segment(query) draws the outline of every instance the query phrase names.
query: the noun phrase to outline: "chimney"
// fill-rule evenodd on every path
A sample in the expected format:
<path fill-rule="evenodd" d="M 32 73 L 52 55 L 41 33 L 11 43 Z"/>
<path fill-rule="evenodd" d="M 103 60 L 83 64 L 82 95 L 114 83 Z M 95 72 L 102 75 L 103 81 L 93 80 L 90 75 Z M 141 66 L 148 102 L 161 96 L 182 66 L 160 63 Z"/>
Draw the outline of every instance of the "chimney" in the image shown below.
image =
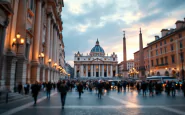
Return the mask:
<path fill-rule="evenodd" d="M 162 29 L 161 31 L 162 37 L 163 37 L 167 34 L 169 30 L 167 29 Z"/>
<path fill-rule="evenodd" d="M 155 38 L 155 40 L 158 40 L 159 38 L 160 37 L 156 35 Z"/>
<path fill-rule="evenodd" d="M 176 24 L 176 28 L 177 30 L 183 27 L 184 21 L 182 21 L 178 20 L 175 24 Z"/>

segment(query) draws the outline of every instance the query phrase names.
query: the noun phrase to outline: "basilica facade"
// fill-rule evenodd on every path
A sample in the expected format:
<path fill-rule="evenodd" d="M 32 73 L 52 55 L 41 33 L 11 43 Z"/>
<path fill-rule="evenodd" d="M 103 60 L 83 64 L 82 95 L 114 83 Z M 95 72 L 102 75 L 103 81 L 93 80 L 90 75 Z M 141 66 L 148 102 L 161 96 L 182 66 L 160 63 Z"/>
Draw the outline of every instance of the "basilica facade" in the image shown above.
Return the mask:
<path fill-rule="evenodd" d="M 118 74 L 118 66 L 117 55 L 113 52 L 114 53 L 109 56 L 107 54 L 106 56 L 104 50 L 100 45 L 98 40 L 97 39 L 95 46 L 91 49 L 90 54 L 88 54 L 85 56 L 78 51 L 79 52 L 75 53 L 74 60 L 74 77 L 77 78 L 112 78 L 117 76 Z"/>

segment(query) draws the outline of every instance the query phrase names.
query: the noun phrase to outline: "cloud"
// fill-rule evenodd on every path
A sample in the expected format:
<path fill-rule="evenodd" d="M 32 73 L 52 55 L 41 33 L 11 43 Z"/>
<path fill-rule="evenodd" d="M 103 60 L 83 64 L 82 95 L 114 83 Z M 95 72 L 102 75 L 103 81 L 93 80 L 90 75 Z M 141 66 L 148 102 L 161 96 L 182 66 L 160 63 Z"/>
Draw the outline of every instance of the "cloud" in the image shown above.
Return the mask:
<path fill-rule="evenodd" d="M 142 27 L 143 39 L 143 46 L 145 47 L 148 43 L 153 41 L 155 35 L 160 35 L 161 29 L 166 28 L 174 28 L 176 20 L 182 19 L 184 18 L 185 10 L 184 11 L 185 4 L 184 0 L 170 0 L 166 1 L 162 0 L 133 0 L 135 1 L 127 0 L 68 0 L 64 0 L 65 6 L 62 13 L 63 27 L 64 27 L 63 32 L 63 36 L 65 47 L 66 57 L 66 61 L 69 62 L 73 67 L 74 54 L 79 51 L 84 54 L 89 53 L 94 46 L 98 37 L 100 44 L 104 49 L 106 54 L 110 54 L 116 52 L 118 56 L 118 60 L 119 62 L 123 60 L 123 45 L 122 47 L 123 39 L 123 30 L 127 31 L 126 32 L 127 46 L 127 59 L 133 59 L 133 53 L 139 49 L 139 28 Z"/>

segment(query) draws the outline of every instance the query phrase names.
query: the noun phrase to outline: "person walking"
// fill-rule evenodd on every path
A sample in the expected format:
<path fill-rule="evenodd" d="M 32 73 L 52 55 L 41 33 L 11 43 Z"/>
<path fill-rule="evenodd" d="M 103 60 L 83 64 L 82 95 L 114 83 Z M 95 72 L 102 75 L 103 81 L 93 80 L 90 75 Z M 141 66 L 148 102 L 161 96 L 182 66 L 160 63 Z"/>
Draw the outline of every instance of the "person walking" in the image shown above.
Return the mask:
<path fill-rule="evenodd" d="M 176 84 L 173 80 L 171 83 L 171 89 L 173 98 L 175 95 L 175 86 Z"/>
<path fill-rule="evenodd" d="M 81 82 L 80 82 L 77 87 L 77 89 L 79 93 L 79 100 L 81 97 L 81 93 L 83 93 L 83 86 Z"/>
<path fill-rule="evenodd" d="M 142 82 L 142 87 L 141 85 L 143 92 L 143 96 L 146 96 L 147 85 L 145 81 Z"/>
<path fill-rule="evenodd" d="M 46 83 L 46 94 L 48 99 L 50 99 L 50 95 L 52 87 L 51 81 L 50 83 L 49 81 L 47 85 Z"/>
<path fill-rule="evenodd" d="M 37 97 L 40 90 L 40 88 L 37 81 L 36 80 L 35 85 L 34 83 L 31 87 L 32 91 L 32 96 L 34 99 L 34 105 L 36 105 L 37 101 Z"/>
<path fill-rule="evenodd" d="M 65 81 L 62 81 L 59 87 L 59 91 L 61 95 L 61 96 L 62 109 L 64 109 L 65 101 L 68 89 L 67 85 L 66 85 Z"/>
<path fill-rule="evenodd" d="M 102 95 L 103 91 L 102 93 L 103 88 L 103 84 L 101 80 L 97 87 L 98 89 L 98 98 L 100 98 L 101 100 Z"/>
<path fill-rule="evenodd" d="M 20 82 L 18 85 L 18 93 L 20 94 L 22 91 L 22 84 Z"/>

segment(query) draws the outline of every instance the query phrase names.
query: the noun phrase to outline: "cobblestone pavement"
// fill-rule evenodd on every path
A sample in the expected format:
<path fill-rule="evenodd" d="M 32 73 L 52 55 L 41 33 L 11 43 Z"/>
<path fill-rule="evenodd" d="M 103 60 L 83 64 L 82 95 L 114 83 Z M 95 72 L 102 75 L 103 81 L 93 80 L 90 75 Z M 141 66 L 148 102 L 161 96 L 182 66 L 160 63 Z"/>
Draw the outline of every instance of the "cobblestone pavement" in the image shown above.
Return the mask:
<path fill-rule="evenodd" d="M 51 98 L 52 99 L 47 99 L 44 97 L 39 99 L 38 102 L 37 106 L 33 106 L 33 102 L 17 107 L 5 113 L 1 114 L 2 115 L 185 115 L 185 99 L 183 96 L 182 92 L 177 92 L 177 95 L 174 97 L 168 96 L 164 93 L 160 95 L 151 97 L 149 96 L 144 97 L 140 94 L 139 96 L 136 91 L 130 91 L 118 93 L 115 91 L 111 91 L 108 95 L 106 92 L 102 98 L 103 99 L 98 99 L 97 94 L 94 92 L 90 92 L 86 91 L 82 94 L 82 98 L 80 100 L 78 97 L 78 93 L 74 91 L 72 92 L 68 92 L 67 96 L 66 101 L 65 109 L 63 110 L 61 109 L 61 105 L 60 96 L 58 93 L 54 93 Z"/>

